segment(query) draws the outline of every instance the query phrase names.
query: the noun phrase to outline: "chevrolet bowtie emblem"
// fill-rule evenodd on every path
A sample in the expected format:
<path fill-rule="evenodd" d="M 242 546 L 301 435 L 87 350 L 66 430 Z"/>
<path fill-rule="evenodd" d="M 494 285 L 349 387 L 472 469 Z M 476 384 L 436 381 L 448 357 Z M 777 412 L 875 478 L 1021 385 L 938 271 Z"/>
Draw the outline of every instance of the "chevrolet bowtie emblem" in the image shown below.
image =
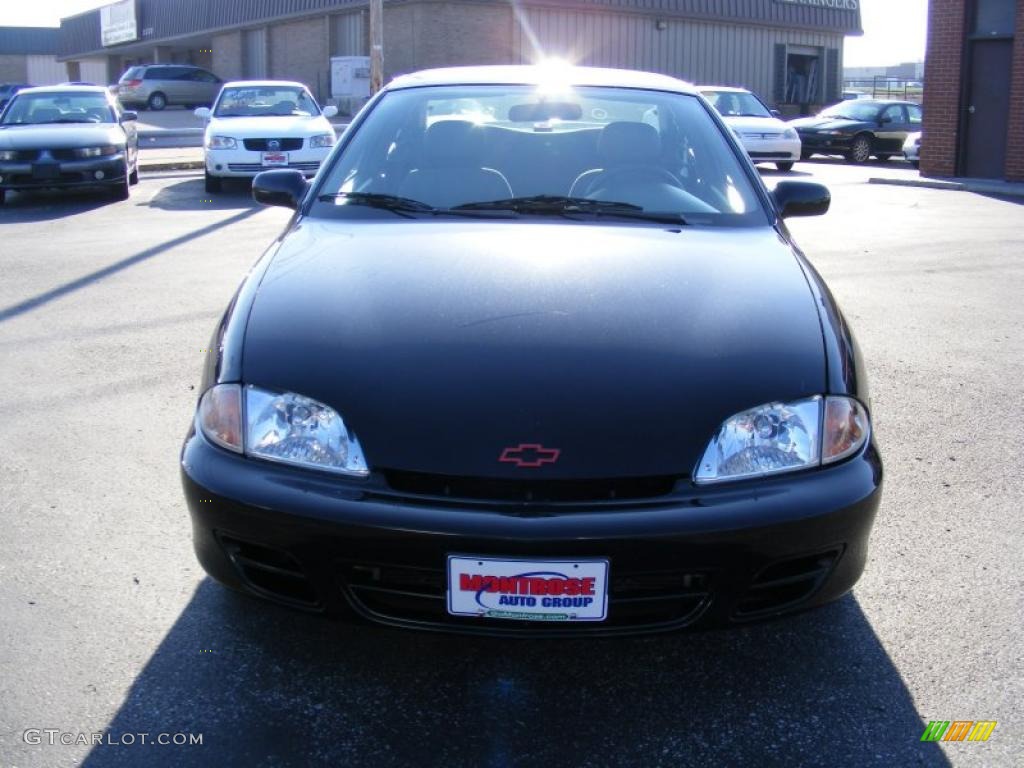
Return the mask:
<path fill-rule="evenodd" d="M 499 458 L 499 462 L 511 463 L 523 468 L 538 468 L 545 464 L 556 463 L 560 455 L 560 449 L 546 448 L 539 444 L 519 444 L 518 446 L 505 448 Z"/>

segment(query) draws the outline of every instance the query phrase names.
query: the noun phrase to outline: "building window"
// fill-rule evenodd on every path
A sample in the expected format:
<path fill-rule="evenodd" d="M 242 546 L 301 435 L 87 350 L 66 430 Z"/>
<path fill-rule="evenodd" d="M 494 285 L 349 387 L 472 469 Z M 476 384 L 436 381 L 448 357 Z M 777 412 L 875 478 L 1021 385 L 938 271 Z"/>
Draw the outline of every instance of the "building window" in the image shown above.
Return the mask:
<path fill-rule="evenodd" d="M 797 52 L 789 51 L 786 57 L 786 87 L 784 101 L 791 104 L 809 105 L 820 101 L 822 69 L 822 62 L 820 54 L 801 51 Z"/>
<path fill-rule="evenodd" d="M 1016 5 L 1015 0 L 975 0 L 975 8 L 973 30 L 973 34 L 981 36 L 1010 36 L 1014 35 Z"/>

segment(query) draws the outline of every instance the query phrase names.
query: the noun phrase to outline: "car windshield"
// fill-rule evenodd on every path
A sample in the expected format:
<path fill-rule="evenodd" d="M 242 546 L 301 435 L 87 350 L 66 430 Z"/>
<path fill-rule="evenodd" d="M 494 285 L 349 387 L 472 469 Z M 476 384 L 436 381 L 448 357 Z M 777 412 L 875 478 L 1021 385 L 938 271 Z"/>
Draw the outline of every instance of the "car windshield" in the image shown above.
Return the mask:
<path fill-rule="evenodd" d="M 21 125 L 65 123 L 110 123 L 115 122 L 114 112 L 104 95 L 100 93 L 51 92 L 30 94 L 19 92 L 3 114 L 2 124 L 17 124 Z"/>
<path fill-rule="evenodd" d="M 771 117 L 770 112 L 752 93 L 746 92 L 703 90 L 702 93 L 712 104 L 721 115 L 731 117 L 735 116 L 746 117 Z"/>
<path fill-rule="evenodd" d="M 645 219 L 682 224 L 747 226 L 767 223 L 766 213 L 737 155 L 700 100 L 693 96 L 669 92 L 603 87 L 574 87 L 554 91 L 534 86 L 485 85 L 424 87 L 391 91 L 368 114 L 322 177 L 310 215 L 331 217 L 518 216 L 551 214 L 573 218 Z"/>
<path fill-rule="evenodd" d="M 880 107 L 876 104 L 863 104 L 848 101 L 838 104 L 823 111 L 818 116 L 823 118 L 842 119 L 846 119 L 861 122 L 870 122 L 875 120 Z"/>
<path fill-rule="evenodd" d="M 294 116 L 312 116 L 320 114 L 320 110 L 308 91 L 300 87 L 278 86 L 241 86 L 224 88 L 218 100 L 214 113 L 214 117 Z"/>

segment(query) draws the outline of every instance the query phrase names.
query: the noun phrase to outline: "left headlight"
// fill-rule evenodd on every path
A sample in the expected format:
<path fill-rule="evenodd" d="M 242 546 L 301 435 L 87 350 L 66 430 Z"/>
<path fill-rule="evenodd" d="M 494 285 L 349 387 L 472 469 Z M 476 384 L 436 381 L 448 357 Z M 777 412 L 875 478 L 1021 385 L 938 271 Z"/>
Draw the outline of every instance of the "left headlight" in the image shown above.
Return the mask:
<path fill-rule="evenodd" d="M 224 136 L 214 135 L 209 137 L 207 144 L 208 149 L 215 150 L 237 149 L 237 142 L 235 138 Z"/>
<path fill-rule="evenodd" d="M 333 133 L 329 133 L 327 134 L 323 134 L 315 135 L 310 138 L 309 146 L 312 148 L 324 148 L 333 146 L 335 141 L 335 137 Z"/>
<path fill-rule="evenodd" d="M 348 429 L 341 416 L 332 408 L 315 400 L 292 393 L 275 393 L 247 385 L 245 392 L 246 427 L 245 442 L 245 454 L 274 461 L 356 476 L 367 476 L 368 469 L 359 441 Z"/>
<path fill-rule="evenodd" d="M 792 140 L 799 138 L 797 131 L 790 127 L 783 130 L 783 138 Z"/>
<path fill-rule="evenodd" d="M 74 153 L 77 158 L 91 158 L 103 156 L 111 156 L 117 153 L 118 147 L 110 145 L 108 146 L 90 147 L 75 149 Z"/>
<path fill-rule="evenodd" d="M 851 397 L 815 397 L 788 403 L 772 403 L 736 414 L 725 422 L 710 442 L 694 474 L 696 483 L 709 483 L 742 479 L 802 469 L 838 461 L 857 452 L 867 440 L 870 429 L 868 415 L 862 405 Z"/>

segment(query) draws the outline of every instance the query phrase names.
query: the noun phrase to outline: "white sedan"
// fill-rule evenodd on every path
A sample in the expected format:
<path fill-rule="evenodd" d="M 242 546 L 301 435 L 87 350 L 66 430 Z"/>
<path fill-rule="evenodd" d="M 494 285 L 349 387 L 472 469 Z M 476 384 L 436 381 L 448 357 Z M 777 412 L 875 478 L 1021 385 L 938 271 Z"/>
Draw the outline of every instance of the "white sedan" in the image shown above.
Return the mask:
<path fill-rule="evenodd" d="M 795 161 L 801 158 L 802 143 L 796 131 L 785 123 L 756 96 L 745 89 L 721 86 L 698 86 L 698 90 L 715 108 L 738 137 L 754 163 L 773 162 L 781 172 L 791 170 Z"/>
<path fill-rule="evenodd" d="M 277 81 L 236 81 L 225 84 L 211 109 L 203 107 L 195 110 L 196 116 L 207 121 L 204 140 L 206 192 L 219 192 L 224 178 L 252 178 L 261 171 L 278 168 L 296 169 L 308 176 L 314 176 L 335 142 L 334 130 L 328 119 L 338 113 L 333 105 L 321 109 L 306 87 L 299 82 Z"/>
<path fill-rule="evenodd" d="M 906 160 L 915 168 L 919 167 L 920 151 L 922 132 L 915 132 L 909 134 L 903 146 L 903 153 Z"/>

